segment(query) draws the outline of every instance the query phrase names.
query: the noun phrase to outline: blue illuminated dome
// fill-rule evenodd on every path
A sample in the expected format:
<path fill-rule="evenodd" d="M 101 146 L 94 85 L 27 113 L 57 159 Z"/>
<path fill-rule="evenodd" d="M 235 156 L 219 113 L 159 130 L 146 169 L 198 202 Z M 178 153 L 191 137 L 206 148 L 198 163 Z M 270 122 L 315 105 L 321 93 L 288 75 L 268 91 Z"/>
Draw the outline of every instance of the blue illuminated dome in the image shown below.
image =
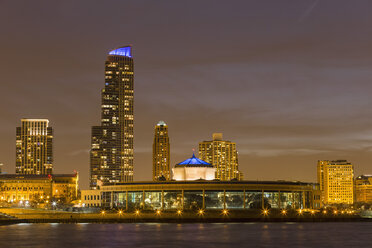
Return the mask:
<path fill-rule="evenodd" d="M 121 56 L 132 57 L 132 55 L 131 46 L 123 46 L 125 47 L 121 47 L 116 49 L 109 52 L 109 55 L 116 55 Z"/>
<path fill-rule="evenodd" d="M 198 158 L 197 159 L 193 153 L 193 155 L 192 157 L 181 162 L 177 164 L 176 165 L 175 167 L 187 166 L 194 167 L 212 167 L 214 166 Z"/>

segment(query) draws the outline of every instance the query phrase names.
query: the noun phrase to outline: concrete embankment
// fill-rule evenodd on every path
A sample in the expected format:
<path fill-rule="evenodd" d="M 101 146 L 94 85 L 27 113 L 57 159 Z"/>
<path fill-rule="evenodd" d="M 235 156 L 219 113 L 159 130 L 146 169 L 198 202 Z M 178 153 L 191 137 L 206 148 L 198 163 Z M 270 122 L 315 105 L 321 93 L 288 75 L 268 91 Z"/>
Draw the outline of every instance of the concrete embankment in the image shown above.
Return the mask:
<path fill-rule="evenodd" d="M 372 221 L 372 219 L 364 219 L 354 214 L 341 214 L 303 213 L 299 213 L 294 211 L 283 214 L 279 211 L 271 210 L 265 213 L 260 210 L 245 211 L 231 210 L 224 212 L 220 210 L 194 211 L 181 211 L 183 212 L 170 211 L 154 212 L 154 211 L 122 212 L 111 212 L 107 211 L 100 213 L 80 213 L 48 210 L 4 208 L 0 211 L 6 218 L 0 218 L 0 224 L 21 223 L 210 223 L 233 222 L 334 222 L 357 221 Z"/>

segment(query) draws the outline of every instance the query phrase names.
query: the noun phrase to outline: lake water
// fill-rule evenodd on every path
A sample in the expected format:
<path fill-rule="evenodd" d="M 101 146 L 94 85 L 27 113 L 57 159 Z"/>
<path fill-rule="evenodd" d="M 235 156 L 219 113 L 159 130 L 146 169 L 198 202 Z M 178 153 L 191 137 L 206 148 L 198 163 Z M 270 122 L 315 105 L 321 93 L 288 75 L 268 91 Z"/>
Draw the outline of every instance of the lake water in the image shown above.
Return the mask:
<path fill-rule="evenodd" d="M 198 224 L 82 224 L 23 224 L 0 226 L 0 247 L 61 247 L 65 248 L 74 247 L 186 247 L 194 248 L 199 247 L 372 247 L 372 222 L 343 222 L 341 223 L 260 223 Z"/>

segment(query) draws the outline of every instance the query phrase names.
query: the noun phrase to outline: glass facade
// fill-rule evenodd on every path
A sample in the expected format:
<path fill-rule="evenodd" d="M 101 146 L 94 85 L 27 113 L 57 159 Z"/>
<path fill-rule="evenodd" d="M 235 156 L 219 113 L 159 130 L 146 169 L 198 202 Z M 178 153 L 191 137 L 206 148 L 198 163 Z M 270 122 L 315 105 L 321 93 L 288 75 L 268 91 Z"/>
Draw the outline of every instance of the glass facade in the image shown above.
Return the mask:
<path fill-rule="evenodd" d="M 226 190 L 225 195 L 226 208 L 231 209 L 235 209 L 244 208 L 244 192 L 242 191 L 227 191 Z"/>
<path fill-rule="evenodd" d="M 305 207 L 303 205 L 303 199 L 302 192 L 293 192 L 294 198 L 294 208 L 301 208 Z"/>
<path fill-rule="evenodd" d="M 210 209 L 224 209 L 224 191 L 205 191 L 205 208 Z"/>
<path fill-rule="evenodd" d="M 262 192 L 260 191 L 246 191 L 245 194 L 245 208 L 252 209 L 261 209 L 262 207 Z M 265 205 L 267 205 L 266 203 Z"/>
<path fill-rule="evenodd" d="M 280 204 L 279 203 L 279 192 L 264 192 L 264 202 L 268 204 L 267 205 L 265 208 L 279 208 Z"/>
<path fill-rule="evenodd" d="M 113 195 L 113 207 L 123 209 L 127 208 L 126 207 L 127 197 L 126 192 L 115 192 Z"/>
<path fill-rule="evenodd" d="M 139 191 L 137 192 L 128 192 L 128 208 L 129 210 L 138 209 L 142 209 L 144 204 L 143 199 L 143 191 Z"/>
<path fill-rule="evenodd" d="M 147 210 L 151 210 L 160 209 L 162 208 L 162 192 L 157 191 L 155 192 L 145 192 L 144 204 L 144 208 Z"/>
<path fill-rule="evenodd" d="M 164 191 L 164 203 L 163 208 L 166 209 L 182 209 L 183 207 L 182 192 L 181 190 L 179 191 Z"/>
<path fill-rule="evenodd" d="M 102 192 L 102 198 L 101 196 L 102 202 L 102 208 L 111 208 L 111 206 L 112 208 L 111 203 L 113 199 L 112 200 L 111 195 L 113 193 L 109 192 Z"/>
<path fill-rule="evenodd" d="M 184 209 L 188 210 L 192 210 L 199 209 L 203 208 L 203 191 L 184 191 Z"/>
<path fill-rule="evenodd" d="M 182 209 L 186 210 L 209 209 L 249 209 L 292 208 L 296 209 L 301 208 L 311 208 L 312 201 L 311 200 L 312 194 L 308 190 L 307 192 L 297 191 L 292 192 L 286 191 L 251 191 L 207 190 L 171 190 L 169 191 L 166 190 L 162 191 L 132 191 L 102 192 L 102 206 L 106 208 L 117 208 L 131 210 L 139 209 L 150 210 L 162 209 L 167 210 L 172 210 Z"/>
<path fill-rule="evenodd" d="M 280 192 L 280 204 L 281 208 L 293 208 L 295 207 L 294 200 L 292 192 Z"/>

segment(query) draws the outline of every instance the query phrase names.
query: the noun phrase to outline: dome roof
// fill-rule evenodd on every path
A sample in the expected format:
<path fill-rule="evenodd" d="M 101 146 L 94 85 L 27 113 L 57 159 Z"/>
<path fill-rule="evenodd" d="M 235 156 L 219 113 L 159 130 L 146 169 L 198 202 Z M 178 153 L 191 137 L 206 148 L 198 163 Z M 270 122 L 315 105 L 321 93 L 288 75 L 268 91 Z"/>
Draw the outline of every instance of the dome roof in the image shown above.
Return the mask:
<path fill-rule="evenodd" d="M 181 162 L 175 165 L 177 166 L 174 167 L 181 167 L 185 166 L 194 167 L 214 167 L 211 164 L 204 161 L 200 159 L 195 157 L 194 152 L 192 157 Z"/>

